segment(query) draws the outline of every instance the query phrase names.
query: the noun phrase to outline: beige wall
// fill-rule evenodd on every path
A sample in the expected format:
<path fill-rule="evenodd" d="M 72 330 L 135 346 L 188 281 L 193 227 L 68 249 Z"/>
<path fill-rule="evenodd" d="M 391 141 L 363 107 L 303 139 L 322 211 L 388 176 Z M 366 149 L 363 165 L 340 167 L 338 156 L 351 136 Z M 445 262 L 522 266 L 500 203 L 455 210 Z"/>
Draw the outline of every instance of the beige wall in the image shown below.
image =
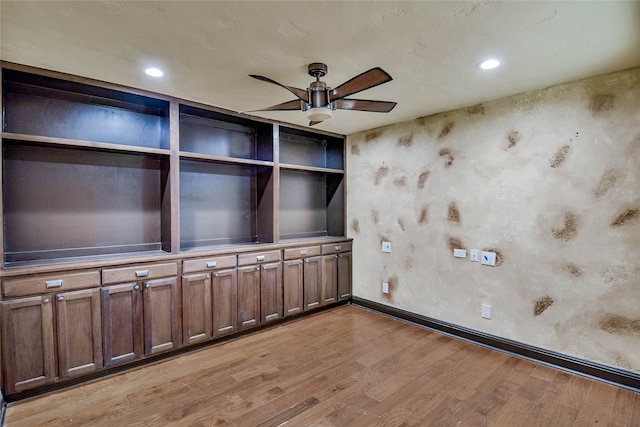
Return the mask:
<path fill-rule="evenodd" d="M 515 96 L 348 136 L 348 235 L 354 238 L 354 295 L 491 334 L 640 373 L 640 67 Z M 499 255 L 496 268 L 453 257 L 453 247 L 491 249 Z M 481 304 L 491 304 L 492 320 L 480 316 Z M 392 242 L 392 254 L 383 254 L 380 248 L 383 239 Z M 391 292 L 387 297 L 381 291 L 383 280 L 391 283 Z"/>

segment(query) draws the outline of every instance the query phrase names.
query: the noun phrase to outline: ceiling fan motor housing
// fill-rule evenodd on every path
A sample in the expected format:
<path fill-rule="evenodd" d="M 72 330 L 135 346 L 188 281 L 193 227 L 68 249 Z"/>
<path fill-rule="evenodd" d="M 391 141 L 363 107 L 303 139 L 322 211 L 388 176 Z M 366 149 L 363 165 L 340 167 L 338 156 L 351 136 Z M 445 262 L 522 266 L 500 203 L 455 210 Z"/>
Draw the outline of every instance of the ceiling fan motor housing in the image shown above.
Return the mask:
<path fill-rule="evenodd" d="M 309 89 L 309 108 L 317 108 L 321 107 L 330 108 L 330 101 L 329 92 L 330 88 L 327 88 L 325 83 L 319 80 L 311 83 Z"/>

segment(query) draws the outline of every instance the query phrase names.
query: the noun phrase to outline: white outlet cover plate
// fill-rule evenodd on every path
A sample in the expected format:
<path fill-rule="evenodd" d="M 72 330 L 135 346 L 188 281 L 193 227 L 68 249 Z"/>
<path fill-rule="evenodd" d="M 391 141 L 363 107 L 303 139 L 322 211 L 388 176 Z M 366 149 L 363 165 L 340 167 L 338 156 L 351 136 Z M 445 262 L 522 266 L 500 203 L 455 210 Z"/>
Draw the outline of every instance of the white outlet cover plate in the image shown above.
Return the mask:
<path fill-rule="evenodd" d="M 454 249 L 453 252 L 455 257 L 464 258 L 466 258 L 466 250 L 462 249 Z"/>
<path fill-rule="evenodd" d="M 382 285 L 382 292 L 386 294 L 390 293 L 389 292 L 389 283 L 387 282 L 383 282 Z"/>
<path fill-rule="evenodd" d="M 391 252 L 391 243 L 389 242 L 383 241 L 382 244 L 382 252 L 389 253 Z"/>
<path fill-rule="evenodd" d="M 479 260 L 478 254 L 478 250 L 476 249 L 471 249 L 470 252 L 470 260 L 473 262 L 478 262 Z"/>
<path fill-rule="evenodd" d="M 482 304 L 481 307 L 481 314 L 482 318 L 489 319 L 491 319 L 491 306 L 487 304 Z"/>
<path fill-rule="evenodd" d="M 492 252 L 488 252 L 482 251 L 481 256 L 482 254 L 481 263 L 481 264 L 485 265 L 494 266 L 495 268 L 496 257 L 496 253 Z"/>

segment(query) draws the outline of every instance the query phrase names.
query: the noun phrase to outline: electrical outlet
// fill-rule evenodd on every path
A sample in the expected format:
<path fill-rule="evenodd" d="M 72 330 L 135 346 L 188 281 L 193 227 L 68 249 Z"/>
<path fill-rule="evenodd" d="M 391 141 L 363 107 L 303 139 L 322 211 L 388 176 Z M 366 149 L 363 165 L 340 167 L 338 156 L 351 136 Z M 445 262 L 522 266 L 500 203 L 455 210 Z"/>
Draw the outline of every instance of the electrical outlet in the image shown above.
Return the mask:
<path fill-rule="evenodd" d="M 492 252 L 488 252 L 482 251 L 482 253 L 481 264 L 485 265 L 494 266 L 495 268 L 496 257 L 496 253 Z"/>
<path fill-rule="evenodd" d="M 466 258 L 466 250 L 462 249 L 454 249 L 453 252 L 455 257 L 464 258 Z"/>
<path fill-rule="evenodd" d="M 482 304 L 481 307 L 481 317 L 487 319 L 491 319 L 491 306 L 487 304 Z"/>
<path fill-rule="evenodd" d="M 387 282 L 383 282 L 382 285 L 382 292 L 386 294 L 390 293 L 389 292 L 389 283 Z"/>
<path fill-rule="evenodd" d="M 391 252 L 391 243 L 389 242 L 383 241 L 382 244 L 382 252 L 389 253 Z"/>

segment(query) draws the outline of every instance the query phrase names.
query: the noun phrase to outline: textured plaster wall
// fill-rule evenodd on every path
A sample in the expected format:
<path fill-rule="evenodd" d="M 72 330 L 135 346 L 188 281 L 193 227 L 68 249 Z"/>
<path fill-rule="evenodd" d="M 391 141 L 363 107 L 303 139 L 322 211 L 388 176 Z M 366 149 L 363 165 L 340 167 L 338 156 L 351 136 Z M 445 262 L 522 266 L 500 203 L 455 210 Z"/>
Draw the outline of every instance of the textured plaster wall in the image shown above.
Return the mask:
<path fill-rule="evenodd" d="M 354 295 L 502 337 L 640 373 L 640 67 L 541 90 L 348 136 L 348 236 L 354 237 Z M 452 248 L 490 250 L 497 253 L 496 268 L 453 257 Z M 492 306 L 492 320 L 481 319 L 480 309 L 483 302 Z M 380 250 L 383 239 L 392 242 L 393 253 L 384 255 Z M 387 296 L 381 292 L 381 282 L 388 281 L 392 290 Z"/>

